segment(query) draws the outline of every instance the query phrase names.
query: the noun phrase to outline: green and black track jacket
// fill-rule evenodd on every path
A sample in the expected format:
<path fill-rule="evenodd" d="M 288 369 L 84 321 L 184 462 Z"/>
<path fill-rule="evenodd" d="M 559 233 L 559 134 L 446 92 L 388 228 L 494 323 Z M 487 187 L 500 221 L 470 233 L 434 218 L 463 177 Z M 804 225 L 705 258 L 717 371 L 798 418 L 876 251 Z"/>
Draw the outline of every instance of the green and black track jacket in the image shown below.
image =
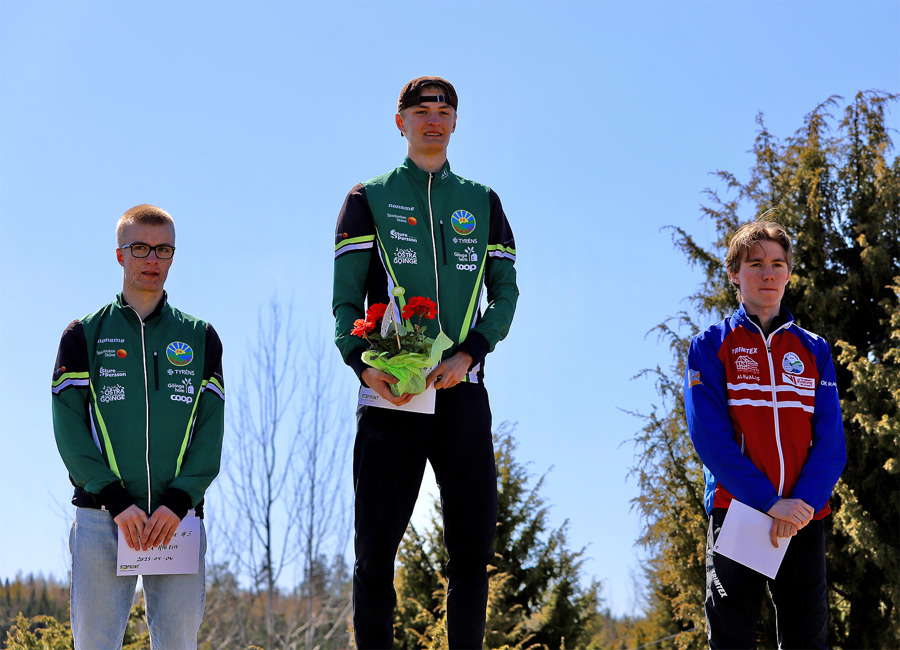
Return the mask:
<path fill-rule="evenodd" d="M 484 357 L 508 334 L 518 297 L 515 266 L 516 251 L 514 238 L 498 196 L 488 187 L 452 174 L 448 163 L 437 173 L 422 172 L 408 156 L 399 168 L 355 186 L 347 196 L 338 219 L 335 237 L 333 312 L 336 319 L 335 341 L 346 363 L 360 375 L 366 366 L 359 357 L 368 345 L 364 339 L 350 335 L 355 320 L 364 317 L 364 304 L 393 302 L 398 314 L 410 297 L 424 296 L 438 303 L 438 322 L 428 324 L 428 335 L 435 336 L 441 329 L 455 344 L 444 353 L 444 360 L 462 348 L 474 357 L 466 381 L 482 381 Z M 487 307 L 483 314 L 480 308 L 484 289 L 487 293 Z M 403 294 L 394 298 L 394 288 L 403 287 Z"/>
<path fill-rule="evenodd" d="M 224 427 L 224 388 L 221 341 L 211 325 L 169 306 L 165 294 L 153 312 L 143 321 L 120 293 L 115 301 L 97 311 L 71 323 L 62 335 L 52 382 L 52 410 L 56 442 L 75 489 L 74 505 L 107 509 L 114 517 L 134 503 L 149 513 L 164 504 L 182 519 L 192 507 L 200 514 L 204 493 L 219 471 Z"/>

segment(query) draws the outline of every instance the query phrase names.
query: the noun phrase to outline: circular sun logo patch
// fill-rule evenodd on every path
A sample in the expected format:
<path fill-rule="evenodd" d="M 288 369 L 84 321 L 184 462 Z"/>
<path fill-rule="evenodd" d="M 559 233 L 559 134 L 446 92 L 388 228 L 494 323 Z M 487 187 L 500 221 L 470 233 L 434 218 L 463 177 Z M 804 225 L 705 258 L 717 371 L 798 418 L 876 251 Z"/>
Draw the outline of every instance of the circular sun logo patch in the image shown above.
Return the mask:
<path fill-rule="evenodd" d="M 166 349 L 166 355 L 169 362 L 176 366 L 184 366 L 189 364 L 193 358 L 193 350 L 188 344 L 181 342 L 171 342 Z"/>
<path fill-rule="evenodd" d="M 475 228 L 476 224 L 474 216 L 469 212 L 465 210 L 456 210 L 451 217 L 451 224 L 454 231 L 460 235 L 470 235 Z"/>

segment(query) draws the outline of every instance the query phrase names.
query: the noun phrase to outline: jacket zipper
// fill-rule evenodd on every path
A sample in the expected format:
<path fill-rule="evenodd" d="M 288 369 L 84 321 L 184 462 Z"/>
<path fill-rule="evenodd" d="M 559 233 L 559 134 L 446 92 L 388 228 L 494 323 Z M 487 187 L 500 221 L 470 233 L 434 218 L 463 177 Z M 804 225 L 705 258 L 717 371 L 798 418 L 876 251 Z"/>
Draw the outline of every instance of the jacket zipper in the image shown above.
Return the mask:
<path fill-rule="evenodd" d="M 440 301 L 439 278 L 437 261 L 435 235 L 434 234 L 434 224 L 431 194 L 432 182 L 434 174 L 430 172 L 428 176 L 427 193 L 427 198 L 429 215 L 429 219 L 431 230 L 434 262 L 435 280 L 435 299 L 437 314 L 438 325 L 439 331 L 443 332 L 442 327 L 440 313 Z M 441 229 L 442 243 L 443 245 L 443 229 Z"/>
<path fill-rule="evenodd" d="M 157 351 L 154 351 L 153 354 L 154 370 L 155 382 L 155 390 L 158 391 L 159 389 L 159 376 L 158 359 L 158 355 Z"/>
<path fill-rule="evenodd" d="M 774 419 L 776 442 L 779 458 L 779 468 L 780 472 L 779 477 L 778 496 L 782 497 L 783 493 L 785 468 L 784 470 L 784 459 L 782 447 L 778 413 L 778 406 L 777 389 L 771 348 L 770 345 L 772 333 L 766 343 L 767 357 L 768 361 L 772 394 Z"/>
<path fill-rule="evenodd" d="M 760 327 L 753 323 L 758 330 L 764 341 L 767 355 L 767 359 L 771 385 L 775 439 L 779 460 L 779 483 L 777 491 L 778 496 L 782 497 L 783 493 L 785 472 L 783 451 L 782 447 L 778 413 L 778 407 L 777 388 L 771 346 L 771 342 L 775 334 L 781 327 L 771 332 L 767 338 Z"/>
<path fill-rule="evenodd" d="M 139 319 L 141 327 L 142 356 L 143 362 L 143 370 L 145 393 L 145 462 L 147 473 L 147 489 L 148 493 L 147 498 L 147 502 L 148 506 L 146 512 L 151 514 L 152 502 L 152 494 L 149 455 L 149 383 L 147 373 L 147 360 L 145 334 L 145 323 L 133 307 L 131 308 Z"/>

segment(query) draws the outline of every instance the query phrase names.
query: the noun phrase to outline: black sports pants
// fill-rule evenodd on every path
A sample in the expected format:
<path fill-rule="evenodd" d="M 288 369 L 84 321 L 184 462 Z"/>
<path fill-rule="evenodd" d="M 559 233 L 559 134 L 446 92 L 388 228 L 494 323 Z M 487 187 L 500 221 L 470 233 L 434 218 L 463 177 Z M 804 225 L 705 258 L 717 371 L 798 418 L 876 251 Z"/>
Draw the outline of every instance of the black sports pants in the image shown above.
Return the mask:
<path fill-rule="evenodd" d="M 447 623 L 450 648 L 469 649 L 482 647 L 488 589 L 487 564 L 493 560 L 493 544 L 497 515 L 496 469 L 492 442 L 490 409 L 486 390 L 482 384 L 463 383 L 437 391 L 435 414 L 429 415 L 362 406 L 357 411 L 358 427 L 354 450 L 355 518 L 355 560 L 353 586 L 355 636 L 358 649 L 384 649 L 393 646 L 392 618 L 396 599 L 393 582 L 395 556 L 415 506 L 426 462 L 430 461 L 439 487 L 444 524 L 444 542 L 449 556 L 448 567 Z"/>
<path fill-rule="evenodd" d="M 708 535 L 706 559 L 706 594 L 705 609 L 707 620 L 707 630 L 711 649 L 755 648 L 756 625 L 764 595 L 764 588 L 768 585 L 776 613 L 778 645 L 782 650 L 820 648 L 827 648 L 827 617 L 824 526 L 823 520 L 813 520 L 791 538 L 784 559 L 774 580 L 711 550 L 721 529 L 727 510 L 722 508 L 712 510 Z M 772 641 L 763 640 L 764 647 Z"/>

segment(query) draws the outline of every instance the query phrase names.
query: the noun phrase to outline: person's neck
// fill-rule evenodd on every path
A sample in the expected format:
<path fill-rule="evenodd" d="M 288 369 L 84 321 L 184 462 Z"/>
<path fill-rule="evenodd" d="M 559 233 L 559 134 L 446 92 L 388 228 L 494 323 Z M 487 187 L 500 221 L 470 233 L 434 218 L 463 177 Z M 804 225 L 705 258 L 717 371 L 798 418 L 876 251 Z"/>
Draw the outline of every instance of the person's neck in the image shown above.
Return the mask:
<path fill-rule="evenodd" d="M 150 292 L 132 291 L 123 287 L 123 296 L 128 305 L 136 311 L 142 321 L 153 312 L 163 297 L 163 291 L 155 292 Z"/>
<path fill-rule="evenodd" d="M 446 151 L 431 155 L 418 152 L 408 151 L 407 156 L 422 170 L 429 173 L 436 173 L 442 169 L 447 159 Z"/>
<path fill-rule="evenodd" d="M 780 305 L 773 308 L 767 308 L 760 310 L 748 311 L 745 303 L 745 309 L 749 315 L 755 316 L 759 321 L 759 323 L 763 331 L 764 335 L 768 335 L 771 329 L 773 322 L 780 313 Z"/>

